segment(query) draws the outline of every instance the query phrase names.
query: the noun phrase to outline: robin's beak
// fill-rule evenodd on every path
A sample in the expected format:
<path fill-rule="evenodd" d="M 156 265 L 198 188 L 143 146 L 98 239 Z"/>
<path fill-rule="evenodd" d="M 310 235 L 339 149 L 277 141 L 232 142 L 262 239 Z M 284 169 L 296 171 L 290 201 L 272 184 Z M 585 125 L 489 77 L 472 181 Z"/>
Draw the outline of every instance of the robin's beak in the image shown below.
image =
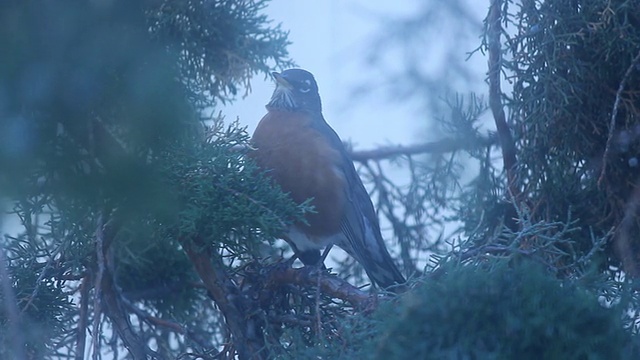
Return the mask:
<path fill-rule="evenodd" d="M 292 86 L 280 73 L 276 72 L 272 72 L 272 76 L 273 76 L 278 86 L 282 86 L 286 88 L 292 88 Z"/>

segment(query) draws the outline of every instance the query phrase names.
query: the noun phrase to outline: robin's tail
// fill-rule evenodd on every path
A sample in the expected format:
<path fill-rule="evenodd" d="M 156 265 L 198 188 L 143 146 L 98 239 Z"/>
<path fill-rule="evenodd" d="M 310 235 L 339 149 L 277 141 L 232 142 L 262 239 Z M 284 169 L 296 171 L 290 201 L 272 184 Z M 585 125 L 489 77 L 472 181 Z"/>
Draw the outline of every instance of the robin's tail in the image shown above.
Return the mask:
<path fill-rule="evenodd" d="M 406 280 L 394 262 L 387 249 L 378 227 L 371 226 L 370 222 L 364 218 L 364 232 L 359 236 L 355 236 L 351 227 L 343 226 L 343 230 L 346 240 L 345 244 L 337 244 L 353 257 L 362 265 L 370 279 L 379 287 L 391 290 L 399 290 L 405 287 L 396 286 L 406 283 Z"/>
<path fill-rule="evenodd" d="M 382 288 L 391 290 L 403 288 L 397 286 L 406 283 L 406 280 L 398 268 L 393 261 L 393 260 L 383 243 L 382 246 L 365 247 L 363 252 L 356 257 L 364 268 L 367 274 L 375 284 Z"/>

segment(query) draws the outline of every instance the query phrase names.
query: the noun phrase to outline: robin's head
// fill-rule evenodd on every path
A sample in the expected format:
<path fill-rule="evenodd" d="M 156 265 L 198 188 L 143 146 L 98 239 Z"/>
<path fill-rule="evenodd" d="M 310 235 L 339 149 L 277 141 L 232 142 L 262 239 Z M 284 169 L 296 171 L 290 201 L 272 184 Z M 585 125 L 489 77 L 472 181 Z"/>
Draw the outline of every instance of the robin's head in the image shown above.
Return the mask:
<path fill-rule="evenodd" d="M 274 109 L 292 111 L 304 111 L 314 113 L 321 113 L 321 102 L 316 81 L 311 73 L 305 70 L 299 69 L 288 69 L 281 73 L 273 72 L 272 74 L 276 83 L 276 87 L 270 101 L 267 105 L 267 109 Z"/>

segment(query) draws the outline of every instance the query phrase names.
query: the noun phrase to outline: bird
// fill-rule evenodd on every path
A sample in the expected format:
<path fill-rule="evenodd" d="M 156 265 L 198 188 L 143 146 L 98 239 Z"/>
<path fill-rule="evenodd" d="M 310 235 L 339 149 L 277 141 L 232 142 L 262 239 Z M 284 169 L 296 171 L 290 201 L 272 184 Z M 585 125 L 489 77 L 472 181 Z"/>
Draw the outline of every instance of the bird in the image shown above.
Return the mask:
<path fill-rule="evenodd" d="M 394 262 L 388 251 L 380 231 L 379 221 L 372 202 L 341 139 L 325 120 L 322 113 L 322 106 L 317 83 L 313 75 L 305 70 L 296 68 L 272 73 L 276 86 L 270 100 L 266 106 L 267 112 L 256 127 L 250 142 L 253 150 L 250 157 L 299 205 L 310 198 L 315 211 L 304 214 L 306 222 L 296 222 L 289 227 L 283 237 L 293 248 L 294 252 L 304 265 L 322 265 L 327 252 L 322 256 L 320 250 L 324 248 L 328 251 L 333 245 L 337 245 L 362 265 L 369 278 L 379 287 L 386 289 L 403 284 L 407 281 Z"/>

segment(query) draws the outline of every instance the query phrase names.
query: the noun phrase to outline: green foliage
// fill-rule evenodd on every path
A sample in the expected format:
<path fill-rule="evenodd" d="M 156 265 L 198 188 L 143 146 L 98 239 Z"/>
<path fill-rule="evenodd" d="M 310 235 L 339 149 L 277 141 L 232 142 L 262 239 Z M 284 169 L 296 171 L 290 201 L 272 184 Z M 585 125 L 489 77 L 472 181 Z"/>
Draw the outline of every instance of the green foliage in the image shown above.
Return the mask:
<path fill-rule="evenodd" d="M 170 206 L 150 209 L 144 217 L 128 219 L 126 228 L 116 239 L 119 282 L 125 292 L 131 290 L 141 294 L 158 292 L 156 300 L 165 301 L 162 297 L 175 290 L 186 291 L 195 290 L 191 284 L 197 281 L 191 269 L 191 265 L 181 249 L 180 242 L 196 240 L 192 238 L 196 233 L 199 244 L 205 243 L 224 252 L 229 264 L 242 259 L 248 260 L 257 255 L 258 245 L 266 241 L 273 241 L 293 219 L 300 218 L 306 208 L 298 206 L 269 179 L 261 174 L 254 163 L 246 161 L 245 154 L 249 135 L 236 122 L 226 127 L 220 118 L 206 132 L 207 141 L 179 147 L 174 145 L 158 157 L 159 178 L 165 182 L 164 188 L 170 193 Z"/>
<path fill-rule="evenodd" d="M 166 142 L 180 140 L 196 123 L 184 98 L 184 89 L 176 80 L 177 74 L 172 67 L 174 56 L 166 51 L 161 43 L 151 41 L 145 26 L 145 18 L 134 2 L 115 2 L 105 8 L 89 2 L 39 4 L 28 2 L 8 2 L 3 4 L 1 34 L 3 53 L 8 54 L 0 65 L 0 76 L 3 80 L 2 99 L 0 166 L 5 170 L 1 178 L 5 189 L 17 188 L 22 193 L 51 193 L 70 202 L 80 199 L 93 203 L 108 199 L 118 202 L 125 191 L 131 202 L 150 201 L 140 189 L 149 189 L 153 181 L 145 163 L 149 153 L 159 150 Z M 45 184 L 33 183 L 47 179 Z M 141 196 L 134 199 L 133 193 Z"/>
<path fill-rule="evenodd" d="M 13 285 L 15 300 L 2 291 L 2 304 L 16 300 L 20 326 L 8 322 L 7 307 L 0 307 L 0 358 L 12 358 L 13 345 L 26 340 L 28 355 L 43 359 L 57 353 L 75 355 L 78 318 L 107 330 L 95 334 L 101 347 L 115 326 L 94 304 L 96 278 L 102 273 L 97 248 L 98 233 L 104 230 L 107 270 L 104 275 L 113 281 L 123 310 L 135 316 L 140 336 L 175 356 L 189 349 L 218 346 L 224 323 L 212 307 L 180 245 L 181 235 L 200 230 L 211 246 L 225 255 L 231 268 L 240 264 L 234 260 L 249 258 L 259 240 L 270 238 L 302 210 L 244 159 L 244 152 L 237 149 L 247 146 L 248 134 L 235 123 L 225 127 L 215 120 L 213 129 L 205 129 L 201 108 L 236 99 L 235 89 L 248 88 L 251 75 L 268 73 L 272 65 L 288 66 L 286 33 L 270 24 L 262 12 L 267 2 L 199 1 L 135 1 L 39 3 L 16 1 L 0 2 L 0 161 L 0 195 L 6 196 L 13 216 L 20 220 L 21 229 L 2 229 L 11 232 L 0 241 L 7 258 L 8 275 L 0 283 Z M 152 317 L 166 321 L 178 321 L 190 330 L 171 339 Z M 80 310 L 83 300 L 88 310 Z"/>
<path fill-rule="evenodd" d="M 638 90 L 640 34 L 638 23 L 639 1 L 580 1 L 544 1 L 500 2 L 504 40 L 500 64 L 515 88 L 503 99 L 517 147 L 516 183 L 508 189 L 500 152 L 475 132 L 481 111 L 473 111 L 475 100 L 449 102 L 453 114 L 444 119 L 444 134 L 459 141 L 448 162 L 431 162 L 434 170 L 441 169 L 462 187 L 446 193 L 447 185 L 425 183 L 434 177 L 417 177 L 401 194 L 416 189 L 425 190 L 421 198 L 440 199 L 440 207 L 434 203 L 427 211 L 440 211 L 439 222 L 423 222 L 427 229 L 454 228 L 451 235 L 443 240 L 454 249 L 445 257 L 458 266 L 444 261 L 436 263 L 436 280 L 427 272 L 424 289 L 407 297 L 405 304 L 380 315 L 380 330 L 389 336 L 381 340 L 372 329 L 361 329 L 348 340 L 363 348 L 374 347 L 381 358 L 474 358 L 550 358 L 601 358 L 636 358 L 638 354 L 626 329 L 637 335 L 638 292 L 622 278 L 637 275 L 638 183 Z M 391 218 L 395 230 L 411 223 L 385 209 L 382 201 L 383 214 Z M 465 185 L 456 171 L 463 163 L 473 179 Z M 422 80 L 410 63 L 401 76 Z M 598 295 L 619 306 L 606 310 L 598 305 Z M 508 266 L 487 267 L 495 258 L 508 259 Z M 544 270 L 518 263 L 524 258 L 544 265 Z M 417 161 L 409 156 L 406 164 L 414 175 Z M 374 183 L 378 193 L 381 186 L 394 190 L 382 180 Z M 407 22 L 406 27 L 424 24 L 418 20 Z M 416 81 L 409 80 L 401 84 L 410 88 Z M 369 358 L 371 353 L 346 356 Z M 619 259 L 630 259 L 622 269 Z M 361 343 L 369 335 L 375 342 Z M 508 193 L 515 187 L 521 194 Z"/>
<path fill-rule="evenodd" d="M 3 191 L 21 186 L 35 164 L 46 168 L 48 181 L 58 180 L 53 185 L 77 195 L 74 191 L 92 192 L 99 197 L 116 196 L 121 189 L 146 188 L 139 183 L 148 179 L 149 172 L 142 166 L 149 152 L 160 149 L 169 141 L 178 140 L 193 129 L 198 116 L 191 109 L 214 105 L 217 98 L 228 102 L 236 98 L 228 90 L 244 87 L 248 90 L 250 76 L 257 73 L 268 74 L 271 62 L 278 66 L 288 66 L 286 34 L 277 27 L 267 27 L 268 19 L 260 13 L 267 1 L 237 3 L 232 1 L 155 2 L 156 1 L 117 1 L 101 5 L 92 2 L 39 4 L 28 2 L 4 2 L 0 16 L 0 47 L 4 55 L 0 63 L 0 156 L 0 167 L 5 169 L 1 178 Z M 108 171 L 102 176 L 88 176 L 80 171 L 95 166 L 95 156 Z M 96 187 L 115 188 L 106 194 L 95 191 Z"/>
<path fill-rule="evenodd" d="M 226 128 L 221 121 L 216 121 L 213 127 L 208 130 L 206 136 L 208 140 L 193 147 L 179 149 L 170 148 L 162 162 L 162 172 L 169 183 L 175 196 L 174 208 L 177 214 L 178 222 L 171 223 L 171 219 L 161 219 L 162 225 L 175 232 L 174 236 L 179 237 L 191 234 L 199 234 L 200 240 L 205 239 L 216 247 L 223 247 L 238 255 L 250 253 L 259 241 L 270 239 L 283 231 L 291 219 L 297 218 L 302 219 L 297 207 L 287 195 L 283 194 L 270 178 L 264 176 L 254 163 L 246 160 L 245 154 L 249 146 L 249 137 L 245 130 L 238 127 L 237 122 Z"/>
<path fill-rule="evenodd" d="M 260 173 L 252 162 L 247 162 L 240 147 L 247 147 L 248 134 L 234 123 L 227 127 L 218 119 L 214 126 L 206 130 L 207 141 L 180 147 L 170 147 L 158 157 L 159 177 L 163 180 L 172 200 L 170 208 L 153 209 L 143 218 L 130 218 L 114 241 L 115 253 L 116 280 L 127 299 L 145 305 L 145 310 L 161 318 L 187 324 L 194 336 L 205 339 L 195 346 L 200 349 L 216 346 L 222 340 L 215 335 L 223 331 L 225 324 L 218 314 L 208 311 L 206 292 L 198 285 L 202 282 L 193 271 L 193 266 L 182 250 L 182 241 L 196 241 L 198 245 L 209 247 L 224 255 L 224 264 L 229 272 L 244 273 L 239 267 L 246 262 L 260 257 L 258 244 L 273 240 L 293 218 L 300 217 L 304 208 L 298 206 L 266 177 Z M 194 338 L 178 339 L 179 349 L 192 345 Z M 148 336 L 155 337 L 155 329 L 147 329 Z"/>
<path fill-rule="evenodd" d="M 386 299 L 373 314 L 360 313 L 341 320 L 334 330 L 319 338 L 311 345 L 290 334 L 289 352 L 278 357 L 295 359 L 316 357 L 336 359 L 543 359 L 632 359 L 640 355 L 638 336 L 630 331 L 625 312 L 628 302 L 618 302 L 614 305 L 609 301 L 634 292 L 628 284 L 606 285 L 609 290 L 618 287 L 618 293 L 606 300 L 593 290 L 596 286 L 591 282 L 562 280 L 546 267 L 526 256 L 517 255 L 507 259 L 484 257 L 483 261 L 462 263 L 453 258 L 441 262 L 438 268 L 427 273 L 412 291 L 394 299 Z"/>
<path fill-rule="evenodd" d="M 637 154 L 640 149 L 639 74 L 637 57 L 640 46 L 640 1 L 593 1 L 522 1 L 523 6 L 510 14 L 510 24 L 515 26 L 515 35 L 505 46 L 509 56 L 505 62 L 505 68 L 513 74 L 514 90 L 508 102 L 513 115 L 515 135 L 517 139 L 519 167 L 518 172 L 534 216 L 549 221 L 561 220 L 569 210 L 579 219 L 585 240 L 591 231 L 600 236 L 619 226 L 627 215 L 631 221 L 622 228 L 622 233 L 638 233 L 637 213 L 626 205 L 632 201 L 640 172 L 637 162 Z M 616 258 L 625 257 L 620 251 L 620 241 L 615 241 L 619 251 L 615 255 L 613 246 L 606 252 L 609 264 L 618 265 Z M 624 244 L 625 252 L 637 254 L 638 243 L 636 238 L 629 244 Z M 575 246 L 586 252 L 590 245 L 582 243 Z"/>
<path fill-rule="evenodd" d="M 634 63 L 640 39 L 637 1 L 525 1 L 514 11 L 503 5 L 505 24 L 515 27 L 515 35 L 505 43 L 504 70 L 513 76 L 514 91 L 506 100 L 516 134 L 520 200 L 506 203 L 505 177 L 495 157 L 496 137 L 483 135 L 478 125 L 487 105 L 477 96 L 450 100 L 451 115 L 441 122 L 442 133 L 450 137 L 425 158 L 411 154 L 396 158 L 394 164 L 408 167 L 408 184 L 394 184 L 377 161 L 364 162 L 362 169 L 371 185 L 380 213 L 390 221 L 406 271 L 420 270 L 434 252 L 440 260 L 415 291 L 386 304 L 375 315 L 357 314 L 343 302 L 312 288 L 273 281 L 279 264 L 265 266 L 257 245 L 271 241 L 293 220 L 309 210 L 306 203 L 298 207 L 246 158 L 248 135 L 239 125 L 201 115 L 249 90 L 251 77 L 292 63 L 286 56 L 287 34 L 261 14 L 268 1 L 195 0 L 185 1 L 115 0 L 66 3 L 0 2 L 0 189 L 23 227 L 2 239 L 10 277 L 0 279 L 0 285 L 12 287 L 13 294 L 0 290 L 0 358 L 10 358 L 17 343 L 34 359 L 82 351 L 76 337 L 95 325 L 96 348 L 115 358 L 126 342 L 118 315 L 142 343 L 166 357 L 193 354 L 233 357 L 240 345 L 229 339 L 231 318 L 213 306 L 183 247 L 194 243 L 207 250 L 215 269 L 232 279 L 220 286 L 246 326 L 274 357 L 373 358 L 631 358 L 638 350 L 626 328 L 637 333 L 638 294 L 622 279 L 621 270 L 594 262 L 615 228 L 633 240 L 625 249 L 635 256 L 638 206 L 630 201 L 638 184 L 638 63 Z M 392 73 L 395 94 L 425 94 L 427 100 L 444 82 L 420 71 L 422 57 L 408 56 L 407 77 Z M 432 2 L 404 26 L 395 27 L 383 45 L 406 38 L 412 55 L 429 19 L 441 9 Z M 355 284 L 362 280 L 349 259 L 339 265 Z M 471 15 L 452 1 L 446 12 L 456 11 L 469 21 Z M 618 265 L 607 248 L 605 265 Z M 465 185 L 465 169 L 478 175 Z M 597 296 L 616 306 L 602 307 Z M 503 223 L 515 219 L 513 228 Z"/>
<path fill-rule="evenodd" d="M 511 262 L 489 261 L 480 266 L 462 266 L 451 263 L 443 266 L 412 293 L 405 296 L 401 303 L 383 307 L 375 316 L 381 323 L 381 335 L 367 346 L 367 358 L 388 359 L 463 359 L 467 358 L 486 359 L 613 359 L 631 358 L 640 354 L 630 334 L 624 330 L 619 309 L 601 307 L 595 295 L 570 283 L 558 281 L 541 266 L 519 259 Z"/>
<path fill-rule="evenodd" d="M 9 315 L 4 311 L 0 311 L 0 357 L 8 359 L 13 358 L 10 345 L 12 341 L 18 341 L 17 334 L 24 334 L 28 335 L 24 350 L 32 358 L 43 358 L 56 349 L 59 343 L 69 336 L 67 329 L 69 325 L 68 320 L 76 314 L 75 306 L 66 292 L 66 281 L 56 279 L 53 273 L 56 269 L 49 263 L 35 263 L 31 252 L 37 249 L 26 249 L 34 245 L 22 240 L 20 244 L 23 248 L 15 252 L 16 256 L 10 263 L 11 273 L 16 292 L 17 306 L 21 311 L 19 324 L 12 324 Z M 3 310 L 7 308 L 6 301 L 11 301 L 4 292 L 0 290 L 0 305 Z"/>
<path fill-rule="evenodd" d="M 179 55 L 179 64 L 181 79 L 187 83 L 188 97 L 198 108 L 215 105 L 216 101 L 226 102 L 235 99 L 239 87 L 244 87 L 245 94 L 249 92 L 251 75 L 260 73 L 267 74 L 273 65 L 284 68 L 291 67 L 292 62 L 287 59 L 287 33 L 281 30 L 279 25 L 274 27 L 267 26 L 270 21 L 261 12 L 267 5 L 268 1 L 198 0 L 179 1 L 163 0 L 147 12 L 153 35 L 160 39 Z"/>
<path fill-rule="evenodd" d="M 463 358 L 638 358 L 638 292 L 628 277 L 638 275 L 638 158 L 638 90 L 640 35 L 638 23 L 639 1 L 524 1 L 518 2 L 496 1 L 501 12 L 499 35 L 504 41 L 495 61 L 514 86 L 512 93 L 497 95 L 495 102 L 509 115 L 508 126 L 515 138 L 516 156 L 515 183 L 507 184 L 501 151 L 495 147 L 494 137 L 478 134 L 483 101 L 449 102 L 453 114 L 445 119 L 445 135 L 457 141 L 452 151 L 434 147 L 433 156 L 422 160 L 407 154 L 395 162 L 408 167 L 412 179 L 407 187 L 391 184 L 378 164 L 364 163 L 382 215 L 389 219 L 398 238 L 404 237 L 400 246 L 403 263 L 414 265 L 422 254 L 411 254 L 415 248 L 438 253 L 443 242 L 454 250 L 437 258 L 434 273 L 426 272 L 423 287 L 405 297 L 402 304 L 392 303 L 376 317 L 378 323 L 344 321 L 336 341 L 318 342 L 315 349 L 321 358 Z M 421 59 L 408 63 L 394 78 L 393 94 L 419 94 L 433 89 L 420 71 Z M 428 17 L 408 20 L 388 33 L 394 34 L 426 25 Z M 415 208 L 411 201 L 398 201 L 410 193 L 421 200 Z M 411 35 L 421 40 L 425 32 L 418 31 Z M 464 175 L 474 178 L 465 184 Z M 604 308 L 600 302 L 617 306 Z M 426 241 L 410 243 L 425 236 Z M 412 221 L 424 213 L 422 221 Z M 627 259 L 621 268 L 619 259 Z"/>
<path fill-rule="evenodd" d="M 10 279 L 14 286 L 21 318 L 26 319 L 21 333 L 14 334 L 16 344 L 25 339 L 39 347 L 46 346 L 49 354 L 68 346 L 78 314 L 77 303 L 71 308 L 71 295 L 79 290 L 78 280 L 95 270 L 95 234 L 101 213 L 116 206 L 131 213 L 164 201 L 154 196 L 161 191 L 148 158 L 168 143 L 183 140 L 197 123 L 183 94 L 183 90 L 172 67 L 173 57 L 159 43 L 151 41 L 138 2 L 114 2 L 104 7 L 89 2 L 61 3 L 3 2 L 1 6 L 0 40 L 4 55 L 0 67 L 1 89 L 0 128 L 0 179 L 2 191 L 15 199 L 14 215 L 20 218 L 24 231 L 11 229 L 16 235 L 6 237 L 2 243 L 7 253 Z M 36 358 L 44 357 L 47 352 L 38 352 Z M 13 348 L 3 341 L 2 349 Z M 15 330 L 10 324 L 2 330 Z"/>
<path fill-rule="evenodd" d="M 143 301 L 151 308 L 157 307 L 160 312 L 174 310 L 170 313 L 175 317 L 184 319 L 187 312 L 195 306 L 195 301 L 203 301 L 203 294 L 193 285 L 199 280 L 192 270 L 192 266 L 185 255 L 181 250 L 178 242 L 172 239 L 155 236 L 145 235 L 137 228 L 120 235 L 115 241 L 116 250 L 115 255 L 117 266 L 116 278 L 118 284 L 127 298 L 133 301 Z M 145 230 L 149 230 L 150 227 L 141 226 Z"/>

